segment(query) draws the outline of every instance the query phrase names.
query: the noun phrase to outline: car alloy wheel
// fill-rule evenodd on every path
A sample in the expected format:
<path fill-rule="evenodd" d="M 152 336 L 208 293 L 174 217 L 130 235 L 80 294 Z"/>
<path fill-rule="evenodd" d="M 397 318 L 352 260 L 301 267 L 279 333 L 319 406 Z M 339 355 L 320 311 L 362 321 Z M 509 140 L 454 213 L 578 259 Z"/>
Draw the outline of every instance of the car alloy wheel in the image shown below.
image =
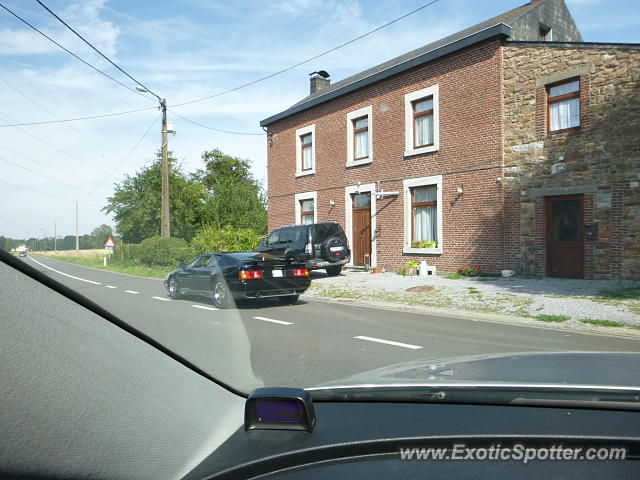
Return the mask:
<path fill-rule="evenodd" d="M 223 280 L 219 279 L 215 279 L 213 283 L 213 302 L 216 307 L 221 308 L 227 308 L 230 303 L 230 293 L 228 289 Z"/>
<path fill-rule="evenodd" d="M 177 280 L 173 277 L 172 276 L 169 282 L 169 296 L 172 298 L 180 298 L 180 295 Z"/>

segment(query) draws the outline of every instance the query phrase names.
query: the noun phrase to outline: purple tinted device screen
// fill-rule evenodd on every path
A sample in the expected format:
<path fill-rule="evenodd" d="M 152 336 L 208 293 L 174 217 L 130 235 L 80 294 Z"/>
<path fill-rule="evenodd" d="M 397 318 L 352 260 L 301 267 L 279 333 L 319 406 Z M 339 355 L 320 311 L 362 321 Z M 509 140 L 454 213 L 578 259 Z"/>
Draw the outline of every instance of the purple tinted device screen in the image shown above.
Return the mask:
<path fill-rule="evenodd" d="M 302 419 L 302 406 L 299 401 L 288 399 L 277 399 L 259 398 L 254 401 L 256 417 L 259 422 L 300 422 Z"/>

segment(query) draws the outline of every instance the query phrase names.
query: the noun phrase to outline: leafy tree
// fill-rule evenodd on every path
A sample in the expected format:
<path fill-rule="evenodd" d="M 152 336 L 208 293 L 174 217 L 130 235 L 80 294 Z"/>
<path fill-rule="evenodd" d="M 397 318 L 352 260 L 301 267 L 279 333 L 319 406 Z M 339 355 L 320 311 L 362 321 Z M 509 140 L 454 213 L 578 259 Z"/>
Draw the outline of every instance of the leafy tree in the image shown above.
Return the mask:
<path fill-rule="evenodd" d="M 94 229 L 91 234 L 93 246 L 93 248 L 103 248 L 104 244 L 108 238 L 113 236 L 112 228 L 109 225 L 103 224 Z"/>
<path fill-rule="evenodd" d="M 249 228 L 260 234 L 266 233 L 267 228 L 266 197 L 260 184 L 252 175 L 250 161 L 227 155 L 218 149 L 214 149 L 203 153 L 202 157 L 205 167 L 197 171 L 192 175 L 193 179 L 204 185 L 208 194 L 204 207 L 201 211 L 202 216 L 199 220 L 201 225 L 210 225 L 216 228 L 223 228 L 229 226 L 237 228 Z"/>
<path fill-rule="evenodd" d="M 129 243 L 140 243 L 143 239 L 160 235 L 161 199 L 161 157 L 158 151 L 155 162 L 143 168 L 133 176 L 127 176 L 121 184 L 116 185 L 114 195 L 108 198 L 108 203 L 102 211 L 113 214 L 117 230 L 123 241 Z M 203 186 L 185 175 L 170 151 L 169 156 L 169 175 L 171 226 L 172 236 L 190 241 L 194 234 L 206 199 L 206 192 Z"/>

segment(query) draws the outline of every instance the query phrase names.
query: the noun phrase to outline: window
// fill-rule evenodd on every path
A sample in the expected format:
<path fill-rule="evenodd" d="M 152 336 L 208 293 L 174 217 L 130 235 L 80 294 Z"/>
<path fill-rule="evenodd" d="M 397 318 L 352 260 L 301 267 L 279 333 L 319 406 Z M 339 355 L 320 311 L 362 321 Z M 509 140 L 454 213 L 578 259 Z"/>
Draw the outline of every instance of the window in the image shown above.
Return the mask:
<path fill-rule="evenodd" d="M 405 156 L 433 152 L 439 150 L 439 86 L 436 85 L 405 95 Z"/>
<path fill-rule="evenodd" d="M 317 192 L 307 192 L 295 194 L 295 223 L 304 225 L 316 223 L 317 219 Z"/>
<path fill-rule="evenodd" d="M 370 163 L 372 162 L 372 106 L 368 106 L 347 114 L 347 167 Z"/>
<path fill-rule="evenodd" d="M 539 24 L 539 40 L 542 41 L 546 41 L 550 42 L 554 40 L 553 39 L 552 29 L 542 24 Z"/>
<path fill-rule="evenodd" d="M 193 261 L 186 267 L 190 268 L 201 268 L 206 266 L 210 259 L 210 255 L 204 255 L 200 257 L 199 257 Z"/>
<path fill-rule="evenodd" d="M 302 171 L 307 171 L 313 169 L 313 137 L 311 133 L 301 136 L 301 145 L 302 153 L 301 151 L 302 163 Z"/>
<path fill-rule="evenodd" d="M 301 176 L 315 173 L 315 145 L 316 141 L 315 134 L 315 125 L 309 126 L 296 130 L 296 176 Z"/>
<path fill-rule="evenodd" d="M 580 127 L 580 82 L 577 78 L 569 81 L 548 86 L 548 130 L 552 132 L 565 130 Z"/>
<path fill-rule="evenodd" d="M 279 236 L 280 232 L 279 230 L 275 230 L 267 237 L 266 244 L 269 245 L 277 244 L 279 241 Z"/>
<path fill-rule="evenodd" d="M 314 210 L 314 203 L 315 203 L 313 199 L 306 200 L 301 200 L 301 224 L 305 225 L 314 223 L 314 219 L 315 215 Z"/>
<path fill-rule="evenodd" d="M 437 246 L 438 231 L 437 214 L 437 186 L 421 186 L 411 188 L 412 230 L 412 247 L 419 248 L 424 244 L 430 242 L 434 242 L 433 247 Z"/>
<path fill-rule="evenodd" d="M 418 148 L 433 145 L 434 130 L 433 129 L 433 97 L 423 99 L 412 102 L 413 112 L 414 148 Z"/>
<path fill-rule="evenodd" d="M 428 253 L 438 254 L 442 253 L 442 176 L 433 176 L 404 180 L 404 187 L 405 217 L 404 219 L 405 237 L 403 253 Z"/>

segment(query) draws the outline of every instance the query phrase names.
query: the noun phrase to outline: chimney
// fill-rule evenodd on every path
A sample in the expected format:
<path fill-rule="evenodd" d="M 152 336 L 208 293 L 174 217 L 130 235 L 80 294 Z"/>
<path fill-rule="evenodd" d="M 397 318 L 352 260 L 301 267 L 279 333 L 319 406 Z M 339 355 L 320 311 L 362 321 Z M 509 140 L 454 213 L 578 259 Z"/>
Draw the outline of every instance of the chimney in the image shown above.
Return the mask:
<path fill-rule="evenodd" d="M 312 72 L 310 75 L 310 94 L 313 94 L 327 88 L 330 84 L 331 79 L 329 73 L 323 70 L 316 72 Z"/>

